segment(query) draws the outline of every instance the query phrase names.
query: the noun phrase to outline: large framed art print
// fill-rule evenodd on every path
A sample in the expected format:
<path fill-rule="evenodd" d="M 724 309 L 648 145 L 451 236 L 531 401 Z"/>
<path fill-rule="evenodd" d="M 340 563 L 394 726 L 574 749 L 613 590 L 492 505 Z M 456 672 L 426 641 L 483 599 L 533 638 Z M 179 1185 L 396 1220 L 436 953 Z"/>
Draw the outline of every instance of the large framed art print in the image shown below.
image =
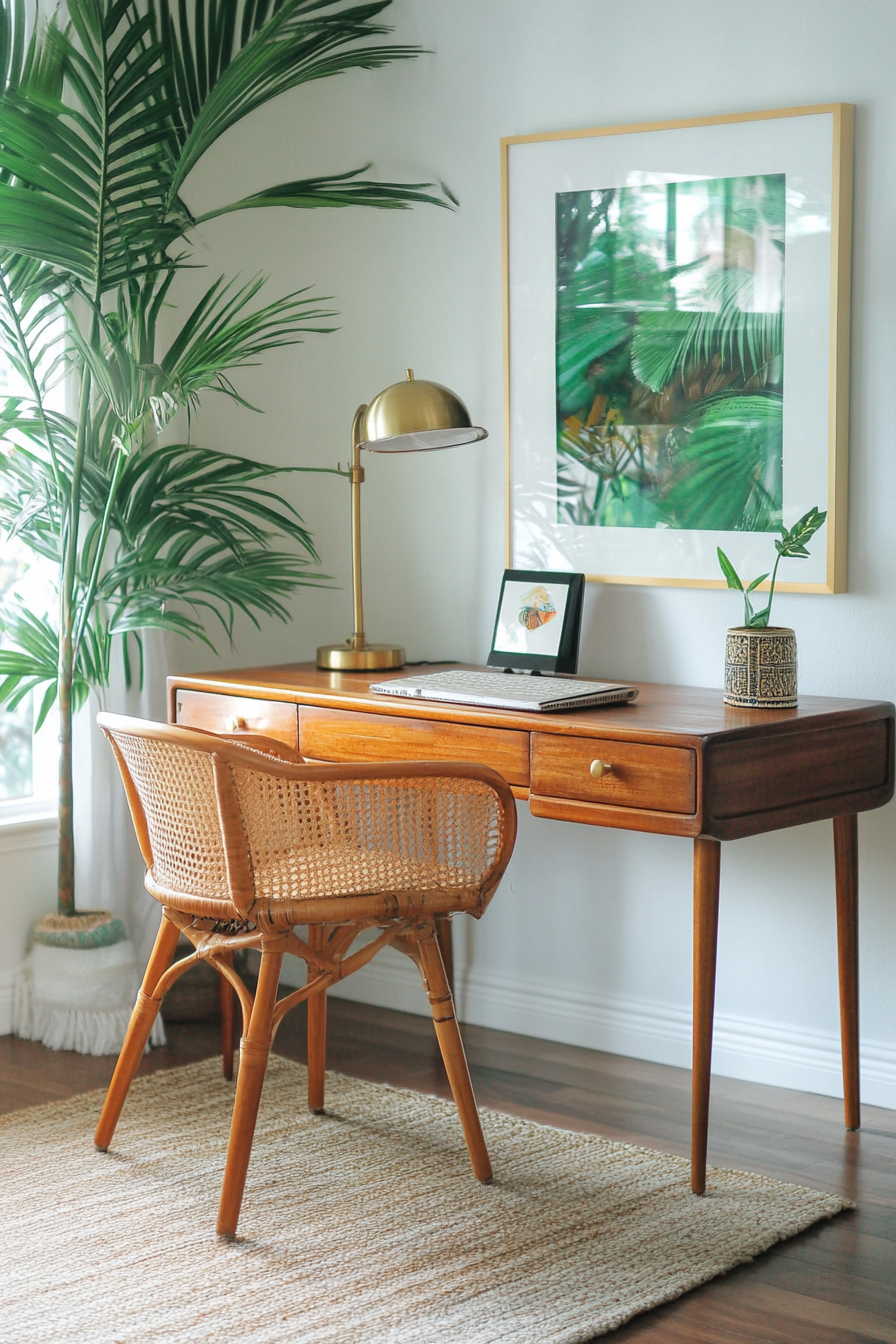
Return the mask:
<path fill-rule="evenodd" d="M 509 138 L 502 141 L 507 465 L 507 566 L 516 569 L 578 571 L 599 582 L 725 587 L 716 556 L 720 546 L 741 574 L 768 571 L 776 537 L 816 505 L 828 518 L 809 555 L 777 587 L 792 591 L 837 592 L 846 587 L 846 515 L 852 155 L 852 107 L 833 105 Z"/>

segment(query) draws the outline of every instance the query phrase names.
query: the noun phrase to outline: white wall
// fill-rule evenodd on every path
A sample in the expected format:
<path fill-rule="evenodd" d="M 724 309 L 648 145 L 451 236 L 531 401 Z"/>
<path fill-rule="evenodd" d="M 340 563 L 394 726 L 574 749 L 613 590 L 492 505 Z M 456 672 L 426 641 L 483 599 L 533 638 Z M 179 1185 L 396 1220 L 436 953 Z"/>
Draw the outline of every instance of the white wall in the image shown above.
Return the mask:
<path fill-rule="evenodd" d="M 265 417 L 209 402 L 198 439 L 281 463 L 328 466 L 345 457 L 354 406 L 402 375 L 405 364 L 460 391 L 492 436 L 485 445 L 451 453 L 369 461 L 364 506 L 368 636 L 406 642 L 410 658 L 483 658 L 503 563 L 501 274 L 498 141 L 502 135 L 837 101 L 857 104 L 849 594 L 833 597 L 782 595 L 775 616 L 798 631 L 803 692 L 892 698 L 896 692 L 894 476 L 894 155 L 896 8 L 889 0 L 755 0 L 746 8 L 705 0 L 628 0 L 396 0 L 397 37 L 436 53 L 386 71 L 353 74 L 299 91 L 257 115 L 215 151 L 187 187 L 194 209 L 297 176 L 348 169 L 373 158 L 381 176 L 444 179 L 461 200 L 461 211 L 264 213 L 230 216 L 203 229 L 200 243 L 211 272 L 270 273 L 272 293 L 309 284 L 336 299 L 342 330 L 277 355 L 239 381 Z M 482 925 L 459 930 L 463 1012 L 471 1020 L 675 1063 L 688 1062 L 690 970 L 690 845 L 683 840 L 591 830 L 524 817 L 513 870 Z M 724 850 L 715 1067 L 726 1074 L 830 1092 L 839 1092 L 832 855 L 829 824 L 727 845 Z M 722 592 L 595 586 L 588 592 L 581 672 L 720 687 L 724 630 L 738 618 L 734 598 Z M 893 891 L 893 809 L 862 817 L 862 1029 L 866 1100 L 896 1107 L 896 903 Z M 318 538 L 324 569 L 339 580 L 338 592 L 300 594 L 292 626 L 242 631 L 227 665 L 311 659 L 316 643 L 344 638 L 350 631 L 348 489 L 335 478 L 309 477 L 288 486 Z M 422 999 L 401 965 L 381 961 L 346 993 L 424 1009 Z M 208 666 L 208 655 L 179 647 L 172 654 L 181 669 Z M 196 292 L 204 277 L 192 273 L 180 293 Z"/>
<path fill-rule="evenodd" d="M 0 944 L 0 1036 L 11 1031 L 13 987 L 23 956 L 31 927 L 53 904 L 56 879 L 56 819 L 52 818 L 29 821 L 9 826 L 0 826 L 0 913 L 3 923 L 3 938 Z"/>

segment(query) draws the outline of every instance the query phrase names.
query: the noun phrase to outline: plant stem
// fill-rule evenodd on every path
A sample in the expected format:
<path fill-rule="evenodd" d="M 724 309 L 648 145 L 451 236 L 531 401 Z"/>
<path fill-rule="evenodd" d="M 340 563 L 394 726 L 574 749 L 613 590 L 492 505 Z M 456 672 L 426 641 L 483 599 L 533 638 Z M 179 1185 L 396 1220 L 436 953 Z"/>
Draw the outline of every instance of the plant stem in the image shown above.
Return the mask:
<path fill-rule="evenodd" d="M 119 448 L 106 500 L 91 573 L 88 584 L 80 604 L 81 609 L 77 629 L 75 633 L 73 654 L 76 662 L 81 642 L 87 625 L 99 578 L 101 563 L 109 534 L 112 508 L 126 454 Z"/>
<path fill-rule="evenodd" d="M 57 677 L 59 714 L 59 804 L 58 827 L 59 846 L 58 863 L 58 910 L 61 915 L 75 914 L 72 743 L 72 693 L 75 665 L 73 631 L 75 616 L 75 591 L 77 572 L 81 485 L 88 430 L 91 383 L 89 370 L 85 365 L 82 374 L 79 402 L 79 421 L 67 515 L 64 519 L 62 568 L 59 597 L 59 641 Z"/>
<path fill-rule="evenodd" d="M 780 552 L 776 557 L 775 564 L 773 568 L 771 579 L 768 603 L 765 610 L 765 625 L 768 626 L 771 608 L 774 595 L 777 570 L 781 557 Z"/>
<path fill-rule="evenodd" d="M 59 844 L 57 897 L 59 914 L 75 915 L 75 862 L 73 821 L 72 694 L 76 660 L 76 652 L 73 634 L 76 619 L 75 598 L 77 579 L 82 477 L 90 429 L 91 375 L 86 361 L 82 370 L 78 412 L 78 430 L 73 461 L 67 525 L 64 534 L 63 570 L 60 595 L 59 659 L 57 677 L 60 728 L 59 791 Z M 100 346 L 100 311 L 104 258 L 103 251 L 109 142 L 107 54 L 104 35 L 102 49 L 103 58 L 101 108 L 103 150 L 97 187 L 96 251 L 90 340 L 95 350 Z"/>

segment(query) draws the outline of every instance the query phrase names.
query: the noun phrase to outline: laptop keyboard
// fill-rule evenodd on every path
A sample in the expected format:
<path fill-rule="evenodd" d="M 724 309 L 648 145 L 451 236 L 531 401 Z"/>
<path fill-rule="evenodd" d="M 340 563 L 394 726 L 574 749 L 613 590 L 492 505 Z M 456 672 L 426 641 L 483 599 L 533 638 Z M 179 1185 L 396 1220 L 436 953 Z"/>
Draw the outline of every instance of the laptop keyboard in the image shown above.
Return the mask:
<path fill-rule="evenodd" d="M 499 672 L 458 671 L 431 674 L 415 679 L 434 689 L 450 690 L 472 695 L 487 695 L 524 701 L 552 699 L 598 693 L 613 689 L 613 684 L 569 680 L 547 676 L 511 675 Z"/>
<path fill-rule="evenodd" d="M 527 707 L 578 707 L 592 696 L 607 696 L 606 702 L 630 699 L 630 689 L 614 683 L 601 683 L 546 676 L 510 675 L 501 672 L 452 670 L 444 672 L 397 678 L 369 687 L 373 692 L 417 698 L 451 699 L 460 696 L 465 701 L 484 705 L 517 704 Z"/>

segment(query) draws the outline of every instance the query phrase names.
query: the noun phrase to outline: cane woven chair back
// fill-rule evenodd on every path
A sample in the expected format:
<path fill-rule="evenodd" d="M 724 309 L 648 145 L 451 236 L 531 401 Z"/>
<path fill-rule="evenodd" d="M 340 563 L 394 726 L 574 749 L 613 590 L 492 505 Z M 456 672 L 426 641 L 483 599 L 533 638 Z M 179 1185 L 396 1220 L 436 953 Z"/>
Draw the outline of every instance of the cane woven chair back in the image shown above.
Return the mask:
<path fill-rule="evenodd" d="M 325 766 L 290 763 L 243 745 L 191 730 L 104 715 L 99 720 L 116 750 L 148 868 L 147 887 L 161 901 L 198 914 L 246 919 L 261 905 L 268 917 L 289 924 L 308 919 L 308 902 L 412 893 L 433 895 L 467 893 L 461 907 L 480 914 L 491 897 L 512 845 L 515 816 L 507 784 L 486 767 L 437 763 Z"/>
<path fill-rule="evenodd" d="M 496 859 L 501 847 L 501 811 L 494 790 L 479 780 L 425 776 L 398 779 L 288 780 L 237 767 L 232 778 L 245 828 L 256 899 L 272 905 L 278 902 L 411 889 L 449 889 L 480 886 Z"/>
<path fill-rule="evenodd" d="M 178 744 L 153 740 L 145 736 L 106 730 L 116 748 L 125 781 L 133 786 L 128 791 L 133 813 L 136 797 L 144 823 L 149 852 L 143 851 L 154 885 L 174 893 L 220 901 L 229 897 L 225 847 L 219 819 L 211 754 Z"/>

